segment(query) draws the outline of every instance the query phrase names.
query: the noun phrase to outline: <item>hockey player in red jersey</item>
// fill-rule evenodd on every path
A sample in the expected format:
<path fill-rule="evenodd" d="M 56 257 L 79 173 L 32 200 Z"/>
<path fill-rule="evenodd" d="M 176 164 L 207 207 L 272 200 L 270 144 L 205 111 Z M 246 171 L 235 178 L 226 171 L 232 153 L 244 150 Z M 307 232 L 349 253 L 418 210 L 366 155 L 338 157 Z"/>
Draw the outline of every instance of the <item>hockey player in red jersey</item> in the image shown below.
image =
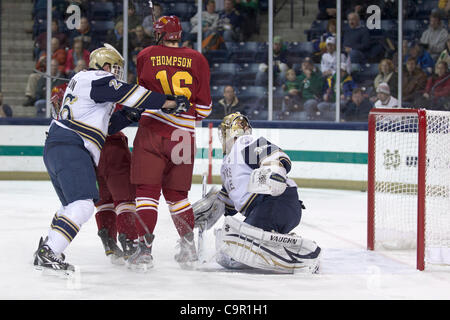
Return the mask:
<path fill-rule="evenodd" d="M 135 218 L 135 186 L 131 184 L 130 179 L 131 153 L 128 146 L 128 140 L 125 134 L 120 131 L 107 137 L 100 158 L 96 173 L 99 190 L 100 199 L 95 204 L 97 211 L 95 215 L 98 228 L 98 234 L 102 241 L 106 255 L 111 257 L 111 262 L 120 264 L 130 256 L 134 252 L 135 248 L 133 241 L 137 238 L 137 234 Z M 116 245 L 118 238 L 123 251 Z M 115 108 L 120 110 L 121 106 L 119 105 Z"/>
<path fill-rule="evenodd" d="M 140 240 L 137 251 L 128 261 L 131 268 L 146 269 L 153 266 L 153 259 L 151 252 L 154 237 L 153 232 L 157 222 L 159 199 L 162 191 L 180 239 L 180 252 L 175 255 L 175 260 L 181 264 L 190 264 L 198 259 L 195 247 L 193 230 L 194 224 L 194 217 L 191 205 L 188 199 L 188 192 L 191 186 L 195 151 L 195 123 L 207 117 L 211 113 L 210 74 L 208 62 L 202 54 L 192 49 L 179 46 L 182 30 L 179 19 L 175 16 L 162 16 L 154 24 L 155 37 L 160 44 L 145 48 L 137 56 L 137 70 L 138 84 L 150 90 L 161 93 L 186 96 L 190 102 L 190 108 L 185 112 L 176 114 L 147 110 L 142 113 L 134 143 L 131 171 L 131 182 L 136 185 L 136 214 L 141 223 L 136 223 Z"/>

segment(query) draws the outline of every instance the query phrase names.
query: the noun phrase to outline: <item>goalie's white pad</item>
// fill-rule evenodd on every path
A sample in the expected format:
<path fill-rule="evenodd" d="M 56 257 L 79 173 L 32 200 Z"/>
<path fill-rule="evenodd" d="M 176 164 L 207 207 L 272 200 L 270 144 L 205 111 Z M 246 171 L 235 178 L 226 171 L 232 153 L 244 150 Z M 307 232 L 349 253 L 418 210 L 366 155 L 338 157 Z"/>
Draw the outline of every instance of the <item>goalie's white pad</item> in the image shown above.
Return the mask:
<path fill-rule="evenodd" d="M 225 205 L 222 201 L 218 199 L 218 194 L 220 190 L 217 186 L 213 186 L 206 195 L 206 196 L 199 200 L 195 202 L 192 206 L 194 214 L 195 222 L 194 227 L 198 227 L 201 225 L 206 225 L 206 229 L 210 229 L 219 219 L 225 212 Z"/>
<path fill-rule="evenodd" d="M 271 232 L 267 232 L 261 229 L 254 227 L 231 216 L 226 216 L 222 231 L 215 233 L 222 238 L 216 240 L 217 257 L 223 257 L 225 255 L 240 263 L 254 268 L 273 271 L 283 273 L 317 273 L 319 266 L 319 257 L 322 249 L 313 241 L 294 235 L 282 234 Z"/>
<path fill-rule="evenodd" d="M 286 183 L 286 171 L 283 167 L 277 166 L 261 166 L 261 167 L 252 171 L 248 185 L 247 190 L 248 192 L 262 194 L 269 194 L 273 196 L 278 196 L 282 194 L 285 190 L 287 186 Z"/>

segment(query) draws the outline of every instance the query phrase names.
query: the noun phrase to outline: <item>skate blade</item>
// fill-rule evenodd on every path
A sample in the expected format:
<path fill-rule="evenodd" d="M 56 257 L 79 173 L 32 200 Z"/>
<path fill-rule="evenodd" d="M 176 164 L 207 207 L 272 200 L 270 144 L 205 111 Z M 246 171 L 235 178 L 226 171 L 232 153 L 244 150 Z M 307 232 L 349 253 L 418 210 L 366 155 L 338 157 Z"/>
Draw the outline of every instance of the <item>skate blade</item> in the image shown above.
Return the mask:
<path fill-rule="evenodd" d="M 113 255 L 108 256 L 110 257 L 110 262 L 114 265 L 125 265 L 125 261 L 123 257 L 120 257 Z"/>
<path fill-rule="evenodd" d="M 139 273 L 145 273 L 147 272 L 154 267 L 153 263 L 149 263 L 133 264 L 127 263 L 127 268 L 134 272 Z"/>
<path fill-rule="evenodd" d="M 201 264 L 200 261 L 196 260 L 194 261 L 178 262 L 181 268 L 187 270 L 194 270 L 198 268 Z"/>
<path fill-rule="evenodd" d="M 69 279 L 73 278 L 75 273 L 76 273 L 77 268 L 74 269 L 76 270 L 56 270 L 51 268 L 47 268 L 42 266 L 34 266 L 34 269 L 38 272 L 45 276 L 55 276 L 64 279 Z"/>

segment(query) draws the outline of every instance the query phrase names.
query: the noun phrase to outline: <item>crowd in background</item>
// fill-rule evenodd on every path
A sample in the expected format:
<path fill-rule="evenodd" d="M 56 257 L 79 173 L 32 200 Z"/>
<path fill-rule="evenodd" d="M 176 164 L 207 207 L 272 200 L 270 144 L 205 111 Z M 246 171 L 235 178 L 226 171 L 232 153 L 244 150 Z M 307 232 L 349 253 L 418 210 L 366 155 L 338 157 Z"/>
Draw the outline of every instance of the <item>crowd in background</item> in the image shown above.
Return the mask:
<path fill-rule="evenodd" d="M 366 22 L 368 17 L 366 1 L 356 0 L 343 1 L 342 16 L 341 65 L 337 67 L 336 36 L 336 0 L 318 0 L 316 19 L 309 30 L 304 30 L 308 37 L 307 42 L 285 41 L 282 36 L 276 35 L 273 40 L 274 99 L 273 103 L 274 119 L 287 120 L 334 120 L 336 104 L 336 71 L 341 72 L 340 95 L 341 121 L 366 121 L 369 110 L 373 107 L 399 107 L 397 93 L 399 66 L 403 72 L 402 107 L 450 110 L 450 38 L 448 32 L 448 15 L 450 0 L 410 0 L 405 2 L 404 16 L 405 22 L 402 65 L 398 66 L 396 33 L 397 2 L 389 0 L 371 1 L 370 5 L 377 4 L 381 8 L 382 30 L 367 29 Z M 268 54 L 266 41 L 261 43 L 247 40 L 260 32 L 260 15 L 267 10 L 267 1 L 227 0 L 206 0 L 202 9 L 202 51 L 209 61 L 211 68 L 211 86 L 213 101 L 213 112 L 210 117 L 218 119 L 233 111 L 241 111 L 253 119 L 267 119 Z M 107 42 L 122 52 L 123 40 L 123 1 L 53 0 L 51 56 L 52 86 L 56 86 L 89 65 L 89 52 Z M 24 105 L 36 107 L 40 116 L 45 115 L 45 79 L 39 72 L 46 71 L 46 0 L 35 0 L 33 13 L 34 25 L 32 33 L 35 44 L 33 55 L 37 72 L 30 73 L 25 94 L 27 98 Z M 143 48 L 154 43 L 151 15 L 146 1 L 130 1 L 128 13 L 129 44 L 128 81 L 134 83 L 136 55 Z M 183 28 L 182 45 L 194 47 L 198 33 L 196 0 L 153 2 L 155 16 L 174 14 L 180 17 Z M 69 31 L 65 23 L 67 6 L 73 3 L 80 6 L 82 15 L 80 27 Z"/>

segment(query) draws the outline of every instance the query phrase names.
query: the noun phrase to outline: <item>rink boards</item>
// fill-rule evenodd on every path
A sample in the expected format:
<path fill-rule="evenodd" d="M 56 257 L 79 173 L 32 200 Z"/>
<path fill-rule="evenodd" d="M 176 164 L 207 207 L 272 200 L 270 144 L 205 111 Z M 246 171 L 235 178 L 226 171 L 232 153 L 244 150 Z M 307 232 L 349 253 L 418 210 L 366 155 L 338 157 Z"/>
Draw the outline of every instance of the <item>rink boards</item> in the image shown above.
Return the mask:
<path fill-rule="evenodd" d="M 263 123 L 254 125 L 253 134 L 265 137 L 273 143 L 281 147 L 289 156 L 293 164 L 292 169 L 289 175 L 302 187 L 311 187 L 362 190 L 366 190 L 367 176 L 367 131 L 364 126 L 311 124 L 307 125 L 295 125 L 270 123 L 270 128 L 262 127 Z M 42 158 L 42 153 L 47 125 L 0 125 L 0 160 L 2 164 L 0 171 L 0 179 L 23 180 L 48 178 Z M 194 182 L 199 182 L 202 174 L 206 172 L 208 167 L 209 135 L 209 128 L 204 123 L 203 127 L 196 127 L 197 145 L 197 150 L 194 171 Z M 215 123 L 212 133 L 212 142 L 213 154 L 212 167 L 213 183 L 219 183 L 220 169 L 222 153 Z M 124 128 L 124 132 L 128 137 L 131 150 L 137 127 Z"/>

